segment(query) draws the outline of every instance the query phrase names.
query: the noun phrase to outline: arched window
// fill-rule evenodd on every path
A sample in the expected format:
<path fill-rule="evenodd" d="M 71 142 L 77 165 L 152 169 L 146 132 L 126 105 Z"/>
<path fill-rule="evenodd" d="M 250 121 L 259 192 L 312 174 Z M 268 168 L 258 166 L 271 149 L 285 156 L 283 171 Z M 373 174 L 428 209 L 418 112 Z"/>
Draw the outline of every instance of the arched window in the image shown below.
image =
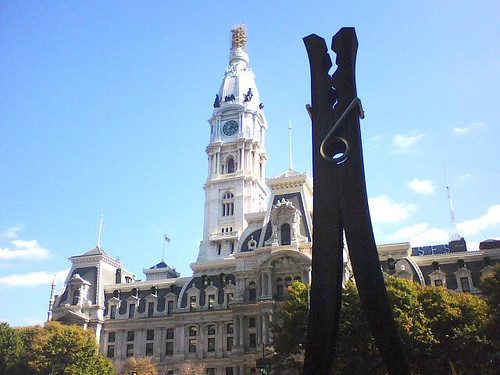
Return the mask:
<path fill-rule="evenodd" d="M 287 276 L 285 279 L 285 284 L 287 289 L 292 283 L 292 279 L 291 276 Z"/>
<path fill-rule="evenodd" d="M 233 158 L 231 157 L 227 159 L 227 173 L 234 173 L 235 169 L 235 163 Z"/>
<path fill-rule="evenodd" d="M 223 194 L 222 199 L 222 215 L 220 216 L 230 216 L 234 215 L 234 194 L 228 191 Z"/>
<path fill-rule="evenodd" d="M 283 279 L 280 277 L 276 279 L 276 300 L 280 301 L 283 300 L 284 296 L 284 292 Z"/>
<path fill-rule="evenodd" d="M 284 223 L 281 227 L 280 232 L 281 230 L 281 245 L 290 245 L 291 243 L 291 237 L 290 226 L 288 223 Z"/>
<path fill-rule="evenodd" d="M 301 276 L 295 276 L 294 278 L 294 282 L 295 281 L 301 282 L 302 281 Z"/>
<path fill-rule="evenodd" d="M 249 301 L 253 302 L 256 301 L 256 285 L 253 281 L 249 283 Z"/>
<path fill-rule="evenodd" d="M 72 305 L 77 305 L 80 300 L 80 289 L 77 289 L 74 291 Z"/>

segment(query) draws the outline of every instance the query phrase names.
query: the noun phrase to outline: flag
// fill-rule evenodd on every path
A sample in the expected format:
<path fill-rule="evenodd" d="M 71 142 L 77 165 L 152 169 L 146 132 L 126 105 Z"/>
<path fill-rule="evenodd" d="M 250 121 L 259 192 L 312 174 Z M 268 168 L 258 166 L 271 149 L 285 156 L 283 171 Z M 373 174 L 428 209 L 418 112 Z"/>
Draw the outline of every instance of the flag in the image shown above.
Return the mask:
<path fill-rule="evenodd" d="M 166 236 L 168 235 L 164 235 L 164 240 L 169 243 L 170 243 L 171 239 L 168 237 Z"/>

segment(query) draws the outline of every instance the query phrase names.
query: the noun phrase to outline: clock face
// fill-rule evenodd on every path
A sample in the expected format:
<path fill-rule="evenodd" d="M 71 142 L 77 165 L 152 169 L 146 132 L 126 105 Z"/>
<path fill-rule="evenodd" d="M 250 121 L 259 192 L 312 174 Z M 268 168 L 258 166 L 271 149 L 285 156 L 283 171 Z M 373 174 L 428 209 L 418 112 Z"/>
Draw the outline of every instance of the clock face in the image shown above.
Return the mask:
<path fill-rule="evenodd" d="M 238 132 L 239 126 L 237 122 L 233 120 L 229 120 L 231 121 L 227 121 L 223 126 L 222 131 L 224 135 L 229 136 L 233 135 Z"/>

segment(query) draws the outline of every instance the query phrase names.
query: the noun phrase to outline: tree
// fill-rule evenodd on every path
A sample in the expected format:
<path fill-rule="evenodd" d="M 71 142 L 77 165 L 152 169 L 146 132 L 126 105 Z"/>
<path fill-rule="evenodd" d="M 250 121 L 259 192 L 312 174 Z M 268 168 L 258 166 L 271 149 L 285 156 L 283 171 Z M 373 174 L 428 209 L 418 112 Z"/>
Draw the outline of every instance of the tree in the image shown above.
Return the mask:
<path fill-rule="evenodd" d="M 17 330 L 12 328 L 6 323 L 0 323 L 0 374 L 6 374 L 10 372 L 13 373 L 14 369 L 18 368 L 20 365 L 24 351 L 24 345 L 21 336 Z"/>
<path fill-rule="evenodd" d="M 44 375 L 92 375 L 96 374 L 105 375 L 112 375 L 116 374 L 111 361 L 105 358 L 98 353 L 98 347 L 93 332 L 76 326 L 63 325 L 57 322 L 50 322 L 44 327 L 37 326 L 20 329 L 21 334 L 24 338 L 26 349 L 24 355 L 27 366 L 37 374 Z"/>
<path fill-rule="evenodd" d="M 119 374 L 129 374 L 135 371 L 139 375 L 159 375 L 159 372 L 155 363 L 151 357 L 132 357 L 123 363 L 117 366 Z"/>
<path fill-rule="evenodd" d="M 205 367 L 203 363 L 201 362 L 196 361 L 193 361 L 189 362 L 185 362 L 181 364 L 180 369 L 180 375 L 205 375 Z"/>
<path fill-rule="evenodd" d="M 485 302 L 478 297 L 470 294 L 453 292 L 441 287 L 427 287 L 399 278 L 388 277 L 387 290 L 393 309 L 395 320 L 400 332 L 404 346 L 414 374 L 449 374 L 450 362 L 454 366 L 458 374 L 496 374 L 495 354 L 499 339 L 497 334 L 491 328 L 491 310 Z M 381 375 L 386 373 L 362 310 L 355 283 L 351 281 L 343 292 L 342 311 L 332 374 L 339 375 L 365 373 Z M 306 337 L 305 326 L 307 319 L 302 312 L 307 308 L 307 294 L 304 294 L 304 288 L 294 284 L 289 292 L 284 307 L 282 328 L 273 330 L 277 361 L 292 357 L 304 347 Z M 296 330 L 284 333 L 290 327 L 304 327 L 302 334 Z M 299 309 L 301 313 L 294 313 L 288 309 Z M 300 290 L 303 298 L 295 296 Z"/>
<path fill-rule="evenodd" d="M 275 354 L 273 361 L 274 370 L 278 373 L 299 373 L 303 360 L 303 351 L 306 337 L 308 310 L 308 299 L 310 286 L 296 280 L 288 289 L 286 299 L 282 311 L 278 311 L 276 322 L 272 324 L 272 331 L 275 338 L 273 342 L 274 346 Z"/>

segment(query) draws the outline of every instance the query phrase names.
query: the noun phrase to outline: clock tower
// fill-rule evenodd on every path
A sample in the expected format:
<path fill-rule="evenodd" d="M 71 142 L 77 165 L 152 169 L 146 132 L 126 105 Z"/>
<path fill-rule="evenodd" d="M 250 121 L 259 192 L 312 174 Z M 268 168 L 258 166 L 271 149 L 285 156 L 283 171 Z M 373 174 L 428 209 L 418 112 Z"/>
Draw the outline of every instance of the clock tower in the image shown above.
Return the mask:
<path fill-rule="evenodd" d="M 267 156 L 265 149 L 265 133 L 267 125 L 254 74 L 249 65 L 249 57 L 246 51 L 247 36 L 245 26 L 241 25 L 231 29 L 231 47 L 229 61 L 221 86 L 213 104 L 214 110 L 209 120 L 210 140 L 206 150 L 208 158 L 208 177 L 204 186 L 205 194 L 204 231 L 197 262 L 216 262 L 228 257 L 237 252 L 240 238 L 247 225 L 247 214 L 266 210 L 268 191 L 265 180 L 265 172 Z"/>

